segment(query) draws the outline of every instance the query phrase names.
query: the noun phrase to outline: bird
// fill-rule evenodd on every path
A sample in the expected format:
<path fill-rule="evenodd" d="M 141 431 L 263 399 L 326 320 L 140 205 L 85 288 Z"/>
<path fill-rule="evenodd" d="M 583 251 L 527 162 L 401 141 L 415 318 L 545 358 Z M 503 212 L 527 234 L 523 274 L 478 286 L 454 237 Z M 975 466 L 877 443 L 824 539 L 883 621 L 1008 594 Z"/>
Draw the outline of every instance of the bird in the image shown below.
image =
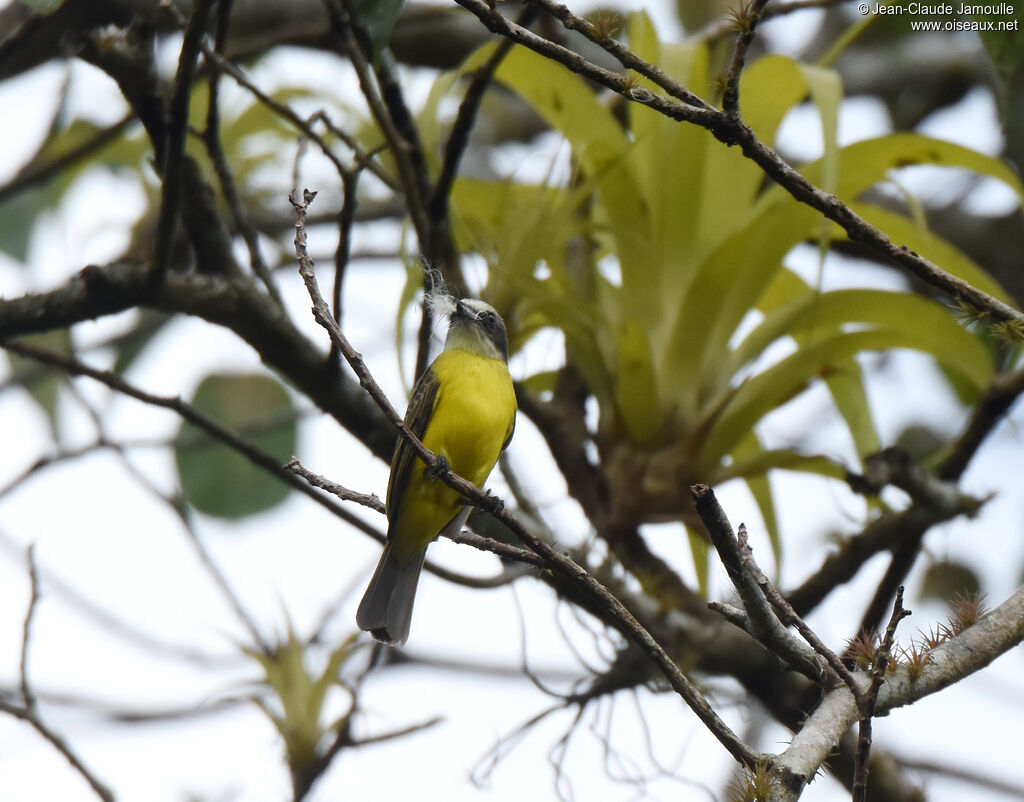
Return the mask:
<path fill-rule="evenodd" d="M 403 422 L 442 461 L 439 469 L 432 472 L 404 438 L 399 438 L 391 464 L 386 503 L 388 526 L 384 550 L 357 611 L 356 624 L 383 644 L 400 645 L 408 639 L 417 585 L 428 545 L 440 536 L 458 533 L 471 512 L 463 497 L 440 479 L 444 466 L 480 487 L 485 482 L 502 451 L 507 447 L 514 433 L 517 401 L 508 366 L 508 339 L 504 321 L 492 306 L 480 300 L 467 298 L 455 301 L 443 350 L 416 381 Z"/>

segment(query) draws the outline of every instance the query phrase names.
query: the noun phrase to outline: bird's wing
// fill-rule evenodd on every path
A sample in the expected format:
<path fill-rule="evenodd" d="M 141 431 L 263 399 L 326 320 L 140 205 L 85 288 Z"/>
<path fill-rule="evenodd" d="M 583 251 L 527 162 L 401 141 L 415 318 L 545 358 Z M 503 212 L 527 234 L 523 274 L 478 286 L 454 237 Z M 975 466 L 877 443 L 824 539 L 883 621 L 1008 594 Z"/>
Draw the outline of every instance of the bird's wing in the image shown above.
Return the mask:
<path fill-rule="evenodd" d="M 404 419 L 405 424 L 416 437 L 422 440 L 431 417 L 436 402 L 439 384 L 432 369 L 428 368 L 420 377 L 414 387 Z M 393 456 L 387 494 L 387 513 L 389 521 L 393 519 L 401 493 L 396 490 L 407 485 L 410 472 L 413 468 L 415 454 L 413 449 L 404 438 L 400 436 Z"/>

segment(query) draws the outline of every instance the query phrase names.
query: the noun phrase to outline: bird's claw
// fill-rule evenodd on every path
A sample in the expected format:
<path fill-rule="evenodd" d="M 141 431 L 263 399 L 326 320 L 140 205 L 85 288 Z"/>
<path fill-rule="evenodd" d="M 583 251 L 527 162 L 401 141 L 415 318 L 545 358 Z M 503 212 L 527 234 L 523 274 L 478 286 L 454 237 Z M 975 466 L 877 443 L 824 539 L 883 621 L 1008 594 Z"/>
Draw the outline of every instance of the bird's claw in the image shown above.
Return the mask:
<path fill-rule="evenodd" d="M 500 515 L 504 509 L 504 500 L 494 495 L 488 490 L 484 489 L 484 495 L 490 505 L 488 509 L 495 515 Z"/>
<path fill-rule="evenodd" d="M 449 473 L 451 469 L 447 458 L 442 455 L 437 455 L 435 465 L 427 467 L 426 474 L 428 478 L 435 480 Z"/>

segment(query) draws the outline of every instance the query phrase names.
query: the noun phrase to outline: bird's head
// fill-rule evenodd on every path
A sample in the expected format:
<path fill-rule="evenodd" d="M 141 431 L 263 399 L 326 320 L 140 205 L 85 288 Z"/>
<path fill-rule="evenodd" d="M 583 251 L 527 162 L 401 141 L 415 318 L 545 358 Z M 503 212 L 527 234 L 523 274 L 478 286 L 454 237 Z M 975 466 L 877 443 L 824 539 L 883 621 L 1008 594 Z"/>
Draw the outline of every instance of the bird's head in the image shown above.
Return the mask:
<path fill-rule="evenodd" d="M 485 302 L 475 299 L 461 299 L 455 304 L 446 341 L 445 348 L 459 348 L 483 356 L 508 361 L 508 345 L 506 328 L 503 320 L 494 308 Z"/>

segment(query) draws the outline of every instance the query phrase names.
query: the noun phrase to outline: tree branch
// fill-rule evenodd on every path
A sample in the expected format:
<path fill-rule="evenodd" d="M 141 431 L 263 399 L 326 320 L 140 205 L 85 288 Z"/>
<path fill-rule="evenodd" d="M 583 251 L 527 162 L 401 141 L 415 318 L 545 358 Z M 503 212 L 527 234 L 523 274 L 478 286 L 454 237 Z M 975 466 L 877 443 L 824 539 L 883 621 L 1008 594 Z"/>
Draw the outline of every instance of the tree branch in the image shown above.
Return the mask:
<path fill-rule="evenodd" d="M 757 28 L 763 16 L 767 0 L 741 0 L 739 8 L 733 12 L 739 32 L 739 36 L 734 47 L 730 66 L 726 75 L 726 81 L 722 99 L 723 110 L 731 116 L 738 118 L 740 114 L 739 105 L 739 79 L 746 62 L 747 53 L 754 39 Z"/>
<path fill-rule="evenodd" d="M 160 213 L 156 239 L 155 254 L 149 281 L 151 287 L 157 286 L 165 279 L 170 265 L 174 237 L 181 199 L 182 179 L 182 166 L 189 119 L 189 105 L 193 80 L 202 39 L 213 0 L 197 0 L 186 29 L 179 58 L 173 93 L 169 107 L 165 146 L 159 169 L 163 179 Z"/>
<path fill-rule="evenodd" d="M 980 670 L 1024 640 L 1024 586 L 996 608 L 960 634 L 948 640 L 930 653 L 932 658 L 915 680 L 906 666 L 899 666 L 886 677 L 879 690 L 875 713 L 881 715 L 940 691 Z M 794 802 L 850 726 L 858 720 L 860 713 L 855 697 L 846 686 L 839 686 L 828 694 L 795 734 L 789 747 L 773 760 L 781 784 L 769 798 L 773 802 Z"/>
<path fill-rule="evenodd" d="M 28 655 L 30 647 L 33 620 L 39 599 L 39 582 L 33 546 L 28 548 L 27 557 L 31 589 L 29 603 L 23 624 L 22 645 L 19 666 L 19 682 L 24 707 L 20 708 L 4 703 L 0 705 L 0 709 L 28 723 L 66 759 L 71 765 L 85 780 L 99 798 L 105 802 L 114 802 L 115 797 L 109 788 L 89 770 L 61 735 L 48 727 L 40 717 L 36 698 L 31 688 L 28 677 Z"/>
<path fill-rule="evenodd" d="M 291 322 L 283 311 L 246 277 L 171 273 L 155 295 L 148 295 L 145 284 L 146 268 L 141 264 L 122 262 L 101 267 L 89 265 L 63 286 L 51 291 L 0 301 L 0 343 L 12 337 L 62 328 L 139 306 L 148 306 L 165 312 L 190 314 L 229 329 L 255 349 L 266 364 L 285 376 L 323 410 L 337 419 L 376 455 L 387 462 L 394 450 L 394 433 L 384 423 L 377 409 L 353 381 L 326 363 L 323 354 Z"/>

